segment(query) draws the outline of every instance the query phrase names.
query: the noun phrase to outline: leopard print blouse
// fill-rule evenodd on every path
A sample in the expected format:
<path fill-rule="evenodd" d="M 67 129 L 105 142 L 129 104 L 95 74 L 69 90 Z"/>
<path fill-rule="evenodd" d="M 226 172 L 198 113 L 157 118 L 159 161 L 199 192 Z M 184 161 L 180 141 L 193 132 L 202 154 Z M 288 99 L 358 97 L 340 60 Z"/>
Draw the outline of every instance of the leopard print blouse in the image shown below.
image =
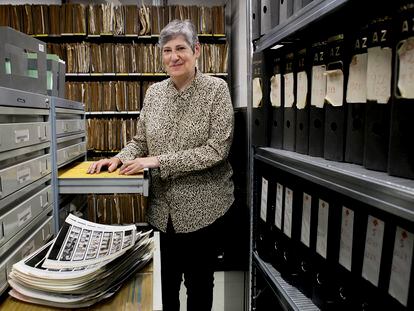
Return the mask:
<path fill-rule="evenodd" d="M 150 203 L 147 212 L 148 222 L 160 230 L 166 232 L 169 214 L 175 231 L 180 233 L 191 232 L 210 225 L 227 211 L 234 201 L 232 174 L 232 170 L 227 158 L 232 140 L 234 124 L 233 109 L 227 84 L 224 80 L 197 72 L 195 78 L 188 88 L 180 92 L 175 88 L 170 78 L 154 84 L 147 91 L 137 127 L 137 134 L 127 146 L 116 156 L 123 162 L 137 157 L 150 156 L 157 156 L 161 167 L 151 170 Z"/>

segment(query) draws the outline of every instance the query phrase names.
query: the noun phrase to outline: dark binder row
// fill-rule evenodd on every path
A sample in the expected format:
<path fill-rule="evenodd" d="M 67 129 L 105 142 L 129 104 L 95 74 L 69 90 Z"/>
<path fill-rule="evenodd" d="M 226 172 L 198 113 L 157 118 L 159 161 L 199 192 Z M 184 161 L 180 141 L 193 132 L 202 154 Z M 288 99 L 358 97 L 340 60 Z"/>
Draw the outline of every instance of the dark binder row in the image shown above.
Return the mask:
<path fill-rule="evenodd" d="M 288 150 L 336 161 L 354 163 L 373 170 L 386 171 L 391 175 L 414 179 L 414 145 L 411 137 L 414 130 L 414 124 L 411 120 L 414 115 L 414 66 L 412 66 L 414 38 L 413 20 L 414 16 L 414 1 L 399 1 L 398 3 L 388 4 L 363 18 L 355 18 L 355 23 L 338 30 L 334 26 L 332 31 L 316 26 L 309 41 L 305 35 L 292 43 L 275 50 L 271 49 L 253 54 L 253 81 L 256 85 L 253 90 L 253 145 L 270 147 Z"/>
<path fill-rule="evenodd" d="M 256 160 L 255 164 L 254 237 L 254 248 L 262 259 L 272 264 L 286 281 L 297 288 L 323 310 L 412 310 L 414 306 L 413 248 L 414 240 L 414 227 L 413 223 L 315 184 Z"/>

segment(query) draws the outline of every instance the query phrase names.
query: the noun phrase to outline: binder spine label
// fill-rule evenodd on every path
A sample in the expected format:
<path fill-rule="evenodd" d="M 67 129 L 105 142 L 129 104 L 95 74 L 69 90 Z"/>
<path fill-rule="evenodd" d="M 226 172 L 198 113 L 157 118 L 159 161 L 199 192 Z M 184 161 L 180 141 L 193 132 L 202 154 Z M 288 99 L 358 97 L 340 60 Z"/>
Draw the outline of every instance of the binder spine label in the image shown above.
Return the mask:
<path fill-rule="evenodd" d="M 316 249 L 317 253 L 321 255 L 322 257 L 326 259 L 327 255 L 328 228 L 329 209 L 329 205 L 326 201 L 319 199 L 318 218 L 317 234 Z"/>
<path fill-rule="evenodd" d="M 414 235 L 401 227 L 397 227 L 394 245 L 390 280 L 388 293 L 406 307 L 409 293 L 410 278 L 412 266 L 411 267 L 413 253 Z"/>
<path fill-rule="evenodd" d="M 367 75 L 367 100 L 375 101 L 379 104 L 387 104 L 390 98 L 391 94 L 391 87 L 392 65 L 392 49 L 388 48 L 382 48 L 379 46 L 375 46 L 377 47 L 368 48 Z"/>
<path fill-rule="evenodd" d="M 401 42 L 397 52 L 398 62 L 398 81 L 397 83 L 399 95 L 400 97 L 410 99 L 414 99 L 414 89 L 412 86 L 414 83 L 414 36 L 408 39 Z"/>
<path fill-rule="evenodd" d="M 352 259 L 353 236 L 354 216 L 354 211 L 344 206 L 342 208 L 341 232 L 340 244 L 339 255 L 339 263 L 343 266 L 348 270 L 351 271 Z"/>
<path fill-rule="evenodd" d="M 297 109 L 304 109 L 306 106 L 307 102 L 308 84 L 308 80 L 306 71 L 301 71 L 297 73 L 297 101 L 296 105 Z"/>
<path fill-rule="evenodd" d="M 271 105 L 275 107 L 281 107 L 281 76 L 280 74 L 276 74 L 271 77 L 271 84 L 270 97 Z"/>
<path fill-rule="evenodd" d="M 277 228 L 282 229 L 282 218 L 283 198 L 283 185 L 279 183 L 277 183 L 276 196 L 275 219 L 275 224 Z"/>
<path fill-rule="evenodd" d="M 310 247 L 310 239 L 311 217 L 311 208 L 312 198 L 309 194 L 305 193 L 303 193 L 302 215 L 301 236 L 301 242 L 307 246 L 308 247 Z"/>
<path fill-rule="evenodd" d="M 367 63 L 368 55 L 366 52 L 361 54 L 357 54 L 353 56 L 349 66 L 349 73 L 346 100 L 349 103 L 366 103 L 367 99 Z"/>
<path fill-rule="evenodd" d="M 382 251 L 384 231 L 385 223 L 379 219 L 370 215 L 368 218 L 368 221 L 366 237 L 364 254 L 362 272 L 363 277 L 374 285 L 378 286 L 379 277 Z"/>
<path fill-rule="evenodd" d="M 261 198 L 260 217 L 264 222 L 266 222 L 267 214 L 267 209 L 268 191 L 268 180 L 264 178 L 262 178 L 262 183 Z"/>
<path fill-rule="evenodd" d="M 289 108 L 293 107 L 295 98 L 294 97 L 294 77 L 293 72 L 291 72 L 284 75 L 284 92 L 285 96 L 284 97 L 284 106 L 285 108 Z"/>
<path fill-rule="evenodd" d="M 328 103 L 335 107 L 342 106 L 343 104 L 344 78 L 343 71 L 340 69 L 336 69 L 334 70 L 329 70 L 326 72 L 327 78 L 326 94 L 325 99 Z"/>
<path fill-rule="evenodd" d="M 291 238 L 292 230 L 292 216 L 293 208 L 292 210 L 293 202 L 293 191 L 290 189 L 286 187 L 285 192 L 285 199 L 284 220 L 284 228 L 283 230 L 285 235 L 286 235 L 290 238 Z"/>
<path fill-rule="evenodd" d="M 373 20 L 369 27 L 368 38 L 368 50 L 367 73 L 367 99 L 382 104 L 387 104 L 391 96 L 392 57 L 391 26 L 391 18 L 385 16 L 384 18 Z"/>
<path fill-rule="evenodd" d="M 324 104 L 324 99 L 326 95 L 326 77 L 325 73 L 326 71 L 326 66 L 324 65 L 319 65 L 317 66 L 313 66 L 312 69 L 312 77 L 311 102 L 311 106 L 314 106 L 318 108 L 323 108 Z"/>

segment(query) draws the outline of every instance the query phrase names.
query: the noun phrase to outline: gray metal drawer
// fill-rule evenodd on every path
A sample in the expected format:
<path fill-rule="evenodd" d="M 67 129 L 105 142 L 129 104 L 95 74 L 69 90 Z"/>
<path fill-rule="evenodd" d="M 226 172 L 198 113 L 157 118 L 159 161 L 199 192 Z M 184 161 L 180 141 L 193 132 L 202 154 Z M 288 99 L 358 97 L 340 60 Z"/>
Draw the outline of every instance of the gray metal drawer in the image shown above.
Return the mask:
<path fill-rule="evenodd" d="M 56 123 L 56 133 L 57 135 L 68 134 L 83 131 L 81 132 L 85 131 L 85 121 L 82 119 L 76 119 L 68 120 L 64 119 L 66 120 L 57 120 Z"/>
<path fill-rule="evenodd" d="M 58 165 L 62 164 L 70 160 L 74 159 L 80 155 L 85 153 L 86 151 L 86 142 L 82 142 L 65 148 L 63 148 L 58 150 L 57 155 L 57 165 Z"/>
<path fill-rule="evenodd" d="M 23 228 L 31 221 L 39 215 L 45 208 L 51 204 L 53 199 L 52 194 L 52 186 L 48 186 L 23 202 L 18 205 L 8 212 L 0 216 L 0 246 L 1 246 Z"/>
<path fill-rule="evenodd" d="M 33 232 L 30 236 L 17 246 L 13 253 L 0 263 L 0 295 L 8 288 L 7 277 L 10 272 L 13 265 L 14 264 L 29 255 L 42 246 L 55 234 L 54 228 L 53 217 L 49 217 L 39 225 L 38 229 Z"/>
<path fill-rule="evenodd" d="M 0 199 L 18 190 L 48 174 L 51 172 L 51 159 L 49 154 L 44 155 L 28 161 L 26 161 L 4 169 L 0 170 Z"/>
<path fill-rule="evenodd" d="M 50 125 L 46 122 L 38 122 L 34 123 L 10 123 L 0 124 L 0 152 L 6 151 L 14 149 L 28 146 L 33 145 L 44 142 L 50 140 Z"/>

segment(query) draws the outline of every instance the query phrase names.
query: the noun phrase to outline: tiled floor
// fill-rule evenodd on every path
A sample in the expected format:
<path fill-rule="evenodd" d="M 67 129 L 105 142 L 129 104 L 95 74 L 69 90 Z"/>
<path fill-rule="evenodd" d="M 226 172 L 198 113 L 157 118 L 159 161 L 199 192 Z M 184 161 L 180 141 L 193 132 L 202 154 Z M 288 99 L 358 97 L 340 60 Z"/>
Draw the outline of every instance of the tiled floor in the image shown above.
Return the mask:
<path fill-rule="evenodd" d="M 245 273 L 241 271 L 228 271 L 224 272 L 215 272 L 215 283 L 214 290 L 213 307 L 212 311 L 243 311 L 244 309 L 245 300 L 244 293 L 245 289 L 244 287 Z M 186 289 L 183 283 L 182 284 L 180 294 L 180 300 L 181 304 L 180 311 L 186 311 Z"/>

